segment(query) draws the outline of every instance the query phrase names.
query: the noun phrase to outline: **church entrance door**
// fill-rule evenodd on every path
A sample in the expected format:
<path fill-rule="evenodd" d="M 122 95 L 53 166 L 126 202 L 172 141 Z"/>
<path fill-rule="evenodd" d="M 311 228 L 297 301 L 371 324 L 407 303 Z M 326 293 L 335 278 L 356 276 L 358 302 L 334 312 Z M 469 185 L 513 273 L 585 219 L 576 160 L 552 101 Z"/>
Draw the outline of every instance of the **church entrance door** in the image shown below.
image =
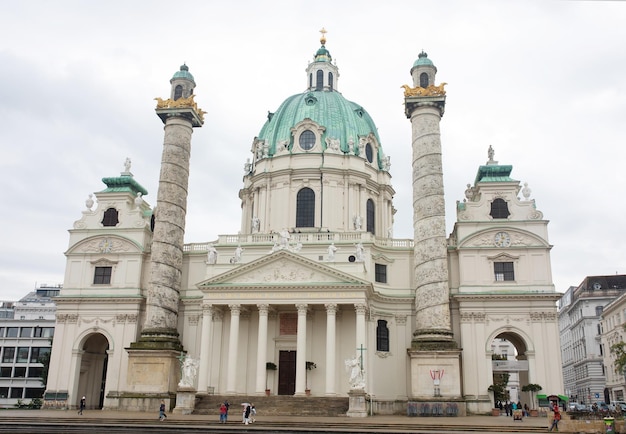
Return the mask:
<path fill-rule="evenodd" d="M 295 395 L 296 362 L 296 351 L 279 351 L 278 384 L 278 395 Z"/>

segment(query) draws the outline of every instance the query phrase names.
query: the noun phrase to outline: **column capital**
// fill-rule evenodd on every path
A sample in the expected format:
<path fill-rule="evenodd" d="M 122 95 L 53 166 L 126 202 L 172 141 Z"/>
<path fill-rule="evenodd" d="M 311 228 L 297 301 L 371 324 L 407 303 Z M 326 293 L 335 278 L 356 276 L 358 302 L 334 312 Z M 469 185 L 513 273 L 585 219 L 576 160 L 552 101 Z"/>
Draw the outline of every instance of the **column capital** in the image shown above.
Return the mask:
<path fill-rule="evenodd" d="M 365 314 L 367 311 L 367 305 L 365 304 L 355 304 L 354 307 L 357 314 L 360 314 L 365 315 Z"/>
<path fill-rule="evenodd" d="M 229 304 L 229 307 L 231 311 L 231 314 L 238 315 L 241 313 L 242 309 L 240 304 Z"/>
<path fill-rule="evenodd" d="M 298 311 L 298 315 L 306 315 L 308 311 L 308 304 L 297 304 L 296 307 Z"/>
<path fill-rule="evenodd" d="M 336 314 L 338 310 L 338 305 L 335 303 L 329 303 L 324 305 L 326 309 L 327 314 Z"/>
<path fill-rule="evenodd" d="M 212 315 L 213 313 L 213 304 L 208 302 L 203 302 L 202 305 L 202 310 L 203 314 Z"/>
<path fill-rule="evenodd" d="M 267 304 L 257 304 L 257 307 L 259 311 L 259 314 L 266 315 L 268 315 L 269 309 L 270 311 L 270 306 Z"/>

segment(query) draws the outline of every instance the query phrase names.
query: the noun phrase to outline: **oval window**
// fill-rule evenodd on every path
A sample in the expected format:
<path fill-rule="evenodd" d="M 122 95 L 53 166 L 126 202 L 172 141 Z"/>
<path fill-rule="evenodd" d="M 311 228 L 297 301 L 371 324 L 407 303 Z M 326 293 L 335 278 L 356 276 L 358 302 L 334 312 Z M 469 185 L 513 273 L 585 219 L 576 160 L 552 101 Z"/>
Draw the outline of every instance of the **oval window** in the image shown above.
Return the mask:
<path fill-rule="evenodd" d="M 316 136 L 313 132 L 309 130 L 306 130 L 300 135 L 299 140 L 299 144 L 302 149 L 306 151 L 312 149 L 315 144 L 316 140 Z"/>
<path fill-rule="evenodd" d="M 366 144 L 365 151 L 366 157 L 369 163 L 372 163 L 373 161 L 373 149 L 370 143 L 369 142 Z"/>

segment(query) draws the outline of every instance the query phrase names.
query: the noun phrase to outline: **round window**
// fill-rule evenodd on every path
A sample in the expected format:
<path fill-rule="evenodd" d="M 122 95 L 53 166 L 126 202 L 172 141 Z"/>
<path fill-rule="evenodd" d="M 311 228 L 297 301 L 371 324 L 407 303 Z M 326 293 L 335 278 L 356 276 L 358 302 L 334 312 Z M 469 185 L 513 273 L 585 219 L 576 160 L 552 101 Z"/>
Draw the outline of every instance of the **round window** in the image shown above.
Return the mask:
<path fill-rule="evenodd" d="M 371 163 L 373 162 L 373 150 L 371 145 L 369 142 L 366 144 L 365 151 L 366 157 L 370 164 Z"/>
<path fill-rule="evenodd" d="M 302 149 L 306 151 L 312 149 L 316 142 L 316 138 L 315 134 L 311 131 L 310 130 L 306 130 L 300 135 L 299 140 L 299 144 Z"/>

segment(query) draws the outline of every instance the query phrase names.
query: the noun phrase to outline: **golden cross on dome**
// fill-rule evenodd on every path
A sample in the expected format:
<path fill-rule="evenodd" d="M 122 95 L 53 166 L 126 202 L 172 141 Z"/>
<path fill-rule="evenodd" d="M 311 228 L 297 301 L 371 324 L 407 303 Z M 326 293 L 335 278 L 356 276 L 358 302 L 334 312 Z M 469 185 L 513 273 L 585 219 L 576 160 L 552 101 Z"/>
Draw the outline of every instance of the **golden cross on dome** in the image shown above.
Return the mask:
<path fill-rule="evenodd" d="M 324 27 L 319 31 L 322 35 L 320 41 L 323 46 L 326 42 L 325 33 L 326 35 L 327 31 Z"/>

